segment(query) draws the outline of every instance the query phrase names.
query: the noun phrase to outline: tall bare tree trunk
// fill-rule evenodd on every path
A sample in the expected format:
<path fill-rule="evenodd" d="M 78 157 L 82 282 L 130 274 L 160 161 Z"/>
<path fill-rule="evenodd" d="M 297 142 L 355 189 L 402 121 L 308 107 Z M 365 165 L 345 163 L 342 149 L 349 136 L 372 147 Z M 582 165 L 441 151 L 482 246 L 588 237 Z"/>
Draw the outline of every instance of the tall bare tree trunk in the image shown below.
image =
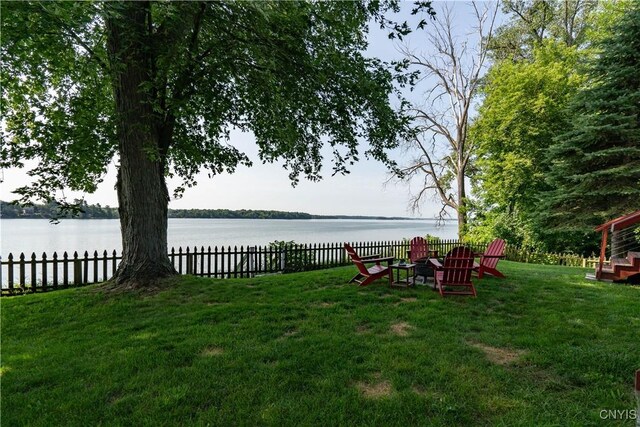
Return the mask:
<path fill-rule="evenodd" d="M 164 156 L 159 147 L 159 136 L 154 121 L 151 99 L 147 89 L 152 79 L 151 70 L 151 55 L 145 42 L 147 36 L 148 2 L 125 2 L 104 6 L 113 13 L 107 13 L 108 46 L 111 65 L 116 109 L 120 162 L 117 180 L 117 186 L 123 250 L 123 257 L 115 276 L 116 284 L 124 286 L 144 286 L 165 277 L 176 273 L 167 256 L 167 215 L 169 198 L 164 175 Z"/>
<path fill-rule="evenodd" d="M 425 197 L 434 194 L 441 204 L 439 219 L 443 219 L 454 210 L 458 223 L 458 237 L 463 240 L 467 230 L 468 216 L 468 204 L 465 177 L 469 166 L 473 161 L 477 148 L 468 138 L 468 128 L 475 98 L 479 88 L 488 52 L 487 47 L 491 39 L 498 10 L 498 3 L 486 3 L 481 6 L 476 2 L 471 3 L 475 17 L 475 45 L 460 41 L 453 28 L 455 21 L 452 8 L 445 1 L 442 11 L 438 11 L 434 24 L 428 27 L 426 34 L 426 50 L 417 51 L 407 45 L 400 48 L 411 71 L 420 72 L 420 78 L 416 82 L 427 86 L 423 99 L 409 106 L 407 111 L 412 127 L 407 143 L 408 151 L 416 154 L 395 172 L 400 180 L 410 183 L 415 179 L 419 182 L 418 190 L 411 198 L 410 203 L 413 210 L 417 210 Z"/>
<path fill-rule="evenodd" d="M 465 169 L 461 164 L 458 168 L 457 179 L 457 184 L 458 188 L 457 195 L 457 209 L 456 209 L 458 224 L 458 236 L 459 240 L 463 240 L 466 233 L 467 219 L 467 209 L 465 179 Z"/>

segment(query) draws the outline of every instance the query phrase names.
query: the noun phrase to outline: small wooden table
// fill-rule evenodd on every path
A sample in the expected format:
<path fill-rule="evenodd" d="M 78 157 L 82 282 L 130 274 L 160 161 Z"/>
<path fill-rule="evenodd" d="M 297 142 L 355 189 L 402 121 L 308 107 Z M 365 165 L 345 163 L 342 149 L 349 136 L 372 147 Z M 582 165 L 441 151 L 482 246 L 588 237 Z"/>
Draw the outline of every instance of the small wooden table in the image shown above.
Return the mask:
<path fill-rule="evenodd" d="M 390 265 L 391 273 L 392 278 L 393 276 L 394 269 L 396 273 L 395 280 L 390 279 L 390 286 L 405 287 L 415 286 L 415 268 L 416 264 L 399 264 L 398 263 Z M 400 280 L 400 273 L 403 269 L 406 273 L 405 279 Z"/>
<path fill-rule="evenodd" d="M 435 272 L 441 269 L 442 269 L 443 265 L 441 263 L 444 262 L 437 258 L 429 258 L 427 261 L 427 265 L 433 269 L 434 270 L 434 274 L 435 276 Z"/>

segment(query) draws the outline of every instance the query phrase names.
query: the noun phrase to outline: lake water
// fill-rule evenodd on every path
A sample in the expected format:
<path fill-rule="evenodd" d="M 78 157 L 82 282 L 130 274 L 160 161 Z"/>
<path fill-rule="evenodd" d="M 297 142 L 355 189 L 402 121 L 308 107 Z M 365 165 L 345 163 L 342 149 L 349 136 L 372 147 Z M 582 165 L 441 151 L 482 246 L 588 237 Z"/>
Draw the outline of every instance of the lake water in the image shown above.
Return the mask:
<path fill-rule="evenodd" d="M 430 234 L 446 239 L 453 239 L 457 237 L 457 224 L 452 221 L 438 227 L 434 220 L 262 220 L 240 219 L 169 219 L 168 238 L 169 247 L 217 246 L 264 245 L 275 240 L 288 241 L 293 240 L 297 243 L 361 242 L 368 241 L 397 240 Z M 57 224 L 52 224 L 46 219 L 1 219 L 0 224 L 0 254 L 4 260 L 9 253 L 16 255 L 22 252 L 29 255 L 34 251 L 38 256 L 45 252 L 50 255 L 54 252 L 84 252 L 122 250 L 119 220 L 64 220 Z"/>

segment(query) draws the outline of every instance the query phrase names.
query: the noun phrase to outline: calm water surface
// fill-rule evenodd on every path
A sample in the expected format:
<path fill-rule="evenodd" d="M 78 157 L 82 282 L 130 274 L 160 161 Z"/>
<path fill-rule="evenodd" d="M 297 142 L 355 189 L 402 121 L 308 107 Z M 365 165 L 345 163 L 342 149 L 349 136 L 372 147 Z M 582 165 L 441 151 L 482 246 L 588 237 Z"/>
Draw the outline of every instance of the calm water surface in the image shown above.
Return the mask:
<path fill-rule="evenodd" d="M 168 239 L 169 247 L 203 246 L 264 245 L 275 240 L 294 241 L 298 243 L 326 243 L 333 242 L 395 240 L 429 234 L 448 239 L 457 237 L 457 223 L 450 222 L 438 228 L 433 220 L 271 220 L 229 219 L 169 219 Z M 0 254 L 4 259 L 10 253 L 14 254 L 35 252 L 39 255 L 43 252 L 50 254 L 55 251 L 59 252 L 116 250 L 120 251 L 122 247 L 118 220 L 64 220 L 58 224 L 52 224 L 46 219 L 1 219 L 0 224 Z"/>

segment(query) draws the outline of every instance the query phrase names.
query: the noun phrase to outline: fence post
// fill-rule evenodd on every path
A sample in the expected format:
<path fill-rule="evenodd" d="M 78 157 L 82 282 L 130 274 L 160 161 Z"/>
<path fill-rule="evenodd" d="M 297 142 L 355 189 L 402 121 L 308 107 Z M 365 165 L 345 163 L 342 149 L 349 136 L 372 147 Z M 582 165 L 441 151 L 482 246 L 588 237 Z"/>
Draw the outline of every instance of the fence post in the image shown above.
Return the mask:
<path fill-rule="evenodd" d="M 201 246 L 200 259 L 200 276 L 204 277 L 205 275 L 205 260 L 204 256 L 205 254 L 205 250 L 204 246 Z"/>
<path fill-rule="evenodd" d="M 48 283 L 49 277 L 49 273 L 47 270 L 48 267 L 47 262 L 47 256 L 46 252 L 42 252 L 42 286 L 46 288 L 49 286 L 49 281 Z"/>
<path fill-rule="evenodd" d="M 57 252 L 54 252 L 52 258 L 53 285 L 54 289 L 57 289 L 58 285 L 58 259 Z"/>
<path fill-rule="evenodd" d="M 68 255 L 66 251 L 63 254 L 62 264 L 63 272 L 63 286 L 67 287 L 69 283 L 68 276 Z"/>
<path fill-rule="evenodd" d="M 78 255 L 77 251 L 75 251 L 74 254 L 73 262 L 74 274 L 74 285 L 81 285 L 82 283 L 82 265 L 81 260 Z"/>
<path fill-rule="evenodd" d="M 216 245 L 214 248 L 214 260 L 213 277 L 216 278 L 218 277 L 218 248 Z"/>
<path fill-rule="evenodd" d="M 85 251 L 84 254 L 83 270 L 82 279 L 82 283 L 85 284 L 89 283 L 89 275 L 88 271 L 89 265 L 89 256 L 88 251 Z"/>
<path fill-rule="evenodd" d="M 36 293 L 37 279 L 37 275 L 36 266 L 37 268 L 36 254 L 32 252 L 31 261 L 31 284 L 32 292 Z"/>
<path fill-rule="evenodd" d="M 8 283 L 9 291 L 12 295 L 14 291 L 14 267 L 13 254 L 9 252 L 8 259 Z"/>
<path fill-rule="evenodd" d="M 237 246 L 234 246 L 233 259 L 233 277 L 236 278 L 238 277 L 237 272 L 238 274 L 238 259 L 237 261 L 238 250 Z"/>
<path fill-rule="evenodd" d="M 103 253 L 102 270 L 103 268 L 102 281 L 107 281 L 108 279 L 108 253 L 106 249 L 105 249 Z"/>
<path fill-rule="evenodd" d="M 99 279 L 98 278 L 98 272 L 99 268 L 98 261 L 98 254 L 97 250 L 94 251 L 93 266 L 93 283 L 98 283 Z"/>
<path fill-rule="evenodd" d="M 254 277 L 255 275 L 255 265 L 256 247 L 254 246 L 249 246 L 247 249 L 247 269 L 248 277 Z"/>
<path fill-rule="evenodd" d="M 192 265 L 191 274 L 193 275 L 197 275 L 198 254 L 198 251 L 197 246 L 194 246 L 194 249 L 192 255 Z"/>
<path fill-rule="evenodd" d="M 194 249 L 191 258 L 192 259 L 191 272 L 192 275 L 197 275 L 197 269 L 198 255 L 198 251 L 197 246 L 194 246 Z"/>
<path fill-rule="evenodd" d="M 186 274 L 192 274 L 192 266 L 193 268 L 192 257 L 190 251 L 190 249 L 187 245 L 186 250 Z"/>
<path fill-rule="evenodd" d="M 224 279 L 225 277 L 225 250 L 224 246 L 221 246 L 221 253 L 220 270 L 220 274 L 221 272 L 220 278 Z M 216 253 L 217 251 L 217 246 L 216 248 Z"/>
<path fill-rule="evenodd" d="M 285 244 L 282 251 L 281 252 L 281 262 L 280 269 L 283 273 L 286 269 L 286 266 L 288 253 L 288 249 L 289 245 Z"/>
<path fill-rule="evenodd" d="M 19 264 L 19 283 L 22 288 L 24 288 L 25 284 L 25 258 L 24 253 L 20 253 Z"/>

